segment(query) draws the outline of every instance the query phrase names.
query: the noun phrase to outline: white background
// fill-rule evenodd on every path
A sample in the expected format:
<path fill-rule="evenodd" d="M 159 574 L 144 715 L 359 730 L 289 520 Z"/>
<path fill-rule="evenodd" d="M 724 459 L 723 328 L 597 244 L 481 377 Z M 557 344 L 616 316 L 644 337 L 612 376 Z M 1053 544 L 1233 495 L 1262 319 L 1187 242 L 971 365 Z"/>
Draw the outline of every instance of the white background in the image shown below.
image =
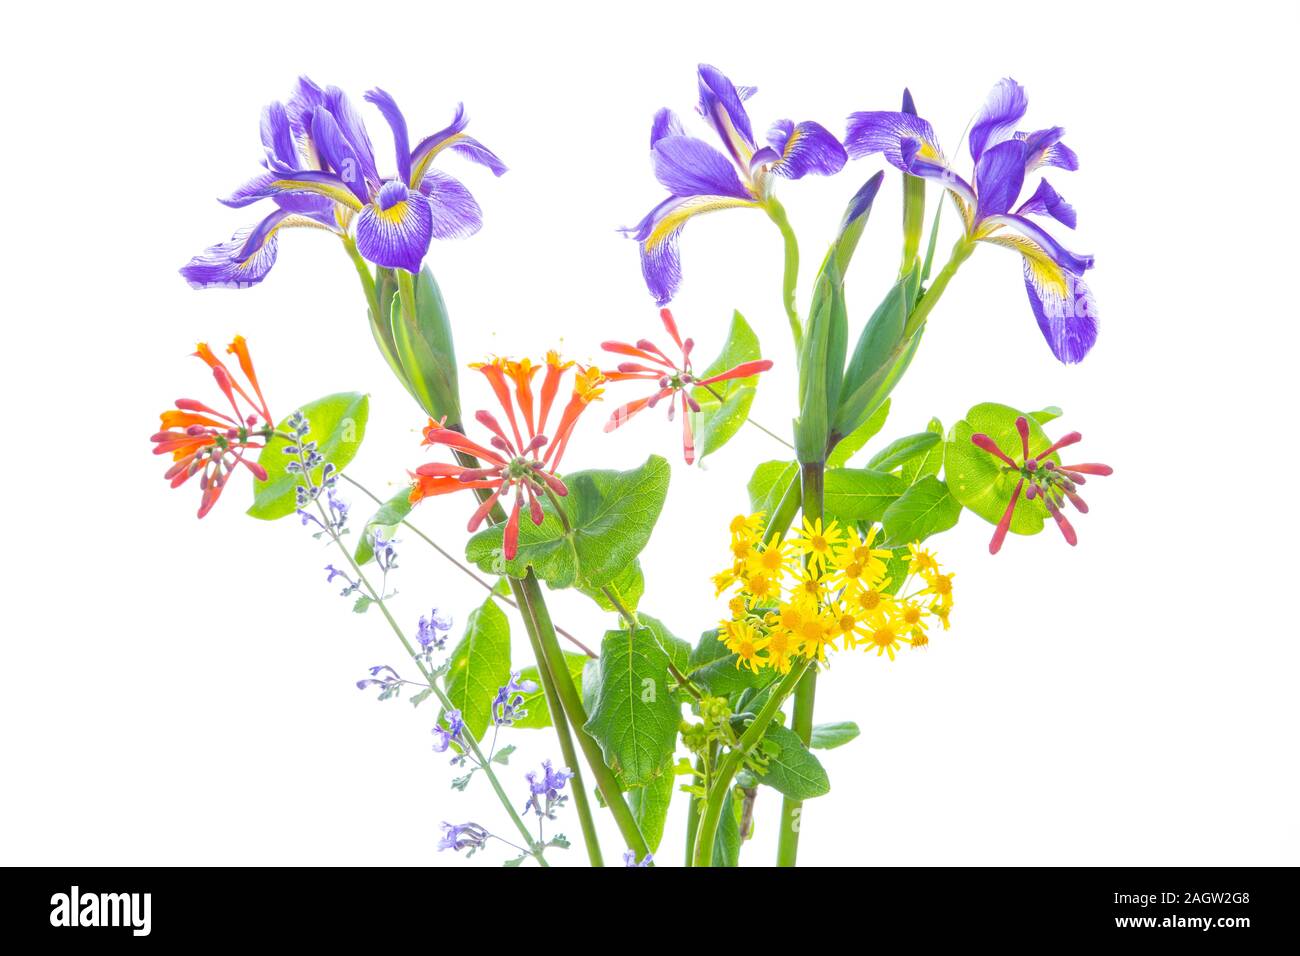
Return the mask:
<path fill-rule="evenodd" d="M 834 790 L 807 807 L 801 861 L 828 864 L 1295 864 L 1297 860 L 1294 406 L 1293 196 L 1295 7 L 1283 4 L 1175 5 L 657 4 L 643 7 L 419 4 L 272 6 L 261 2 L 114 11 L 45 4 L 11 14 L 6 55 L 4 377 L 10 427 L 1 477 L 7 519 L 1 719 L 0 861 L 47 864 L 461 864 L 433 850 L 441 819 L 505 826 L 487 791 L 451 793 L 449 768 L 429 750 L 432 710 L 376 701 L 352 687 L 368 665 L 402 661 L 378 615 L 353 616 L 319 569 L 332 558 L 292 520 L 267 525 L 242 515 L 252 492 L 235 486 L 207 520 L 196 522 L 197 489 L 169 492 L 147 439 L 173 398 L 212 391 L 192 344 L 246 334 L 275 414 L 327 392 L 355 388 L 372 394 L 371 428 L 352 473 L 386 495 L 427 454 L 416 446 L 421 418 L 373 349 L 352 267 L 328 235 L 286 233 L 271 277 L 253 291 L 195 293 L 175 273 L 188 257 L 255 218 L 214 201 L 256 171 L 258 111 L 303 72 L 354 94 L 379 84 L 395 95 L 417 136 L 441 128 L 463 98 L 475 134 L 512 166 L 500 180 L 454 156 L 438 161 L 478 196 L 487 225 L 473 240 L 435 245 L 429 257 L 455 319 L 460 358 L 560 348 L 590 360 L 602 338 L 660 334 L 633 244 L 616 233 L 662 198 L 646 162 L 650 116 L 665 104 L 691 119 L 699 60 L 760 89 L 749 106 L 758 130 L 777 118 L 817 119 L 839 132 L 851 110 L 895 108 L 906 83 L 951 156 L 967 156 L 957 138 L 995 80 L 1009 74 L 1028 87 L 1031 128 L 1064 124 L 1083 169 L 1051 177 L 1081 216 L 1070 246 L 1098 257 L 1090 281 L 1103 317 L 1100 344 L 1081 367 L 1059 366 L 1035 329 L 1014 255 L 984 247 L 956 277 L 901 388 L 884 438 L 955 420 L 979 400 L 1067 411 L 1048 431 L 1082 430 L 1081 456 L 1113 464 L 1115 477 L 1091 482 L 1077 550 L 1048 530 L 987 555 L 991 527 L 968 513 L 936 546 L 958 582 L 953 630 L 896 663 L 844 653 L 818 685 L 818 720 L 857 720 L 863 737 L 824 756 Z M 680 464 L 676 428 L 650 413 L 610 438 L 593 413 L 573 441 L 566 467 L 632 467 L 653 450 L 675 461 L 668 504 L 643 559 L 650 575 L 642 607 L 691 640 L 719 614 L 709 583 L 752 466 L 782 450 L 751 428 L 701 469 Z M 692 222 L 681 243 L 685 281 L 673 308 L 705 358 L 719 349 L 733 307 L 748 316 L 778 368 L 764 379 L 753 417 L 778 428 L 792 416 L 791 354 L 779 297 L 780 237 L 762 216 L 740 210 Z M 803 294 L 848 197 L 881 163 L 856 160 L 840 176 L 779 186 L 804 248 Z M 396 611 L 410 625 L 434 603 L 464 619 L 481 594 L 412 537 L 402 551 Z M 891 169 L 850 278 L 851 303 L 860 322 L 897 269 L 898 178 Z M 561 593 L 551 603 L 556 621 L 593 639 L 612 621 L 579 596 Z M 419 525 L 458 550 L 468 501 L 422 505 Z M 557 751 L 548 732 L 520 732 L 505 782 L 521 794 L 523 770 Z M 777 801 L 766 793 L 746 863 L 772 860 Z M 679 863 L 685 806 L 677 807 L 660 858 Z M 487 389 L 464 372 L 466 408 L 485 407 Z M 391 167 L 383 121 L 367 113 L 385 167 Z M 604 825 L 608 857 L 622 852 L 614 827 Z"/>

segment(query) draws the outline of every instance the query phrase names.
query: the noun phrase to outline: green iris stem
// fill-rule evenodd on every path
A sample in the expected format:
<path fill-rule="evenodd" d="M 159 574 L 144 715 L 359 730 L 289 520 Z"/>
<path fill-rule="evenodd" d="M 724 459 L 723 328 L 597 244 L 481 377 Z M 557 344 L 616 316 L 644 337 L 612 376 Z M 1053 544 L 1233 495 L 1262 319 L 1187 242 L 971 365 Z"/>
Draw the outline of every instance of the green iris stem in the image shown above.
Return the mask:
<path fill-rule="evenodd" d="M 344 237 L 342 241 L 345 249 L 353 263 L 361 280 L 366 297 L 368 306 L 376 322 L 381 321 L 386 318 L 380 311 L 376 282 L 368 264 L 358 251 L 355 241 L 350 237 Z"/>
<path fill-rule="evenodd" d="M 777 867 L 792 867 L 796 865 L 803 802 L 786 796 L 783 800 L 778 842 Z M 810 667 L 799 682 L 795 692 L 792 724 L 791 728 L 805 746 L 810 743 L 815 702 L 817 670 Z M 824 462 L 810 462 L 803 465 L 801 474 L 803 515 L 806 522 L 817 522 L 823 518 L 824 498 Z"/>
<path fill-rule="evenodd" d="M 331 537 L 384 617 L 446 711 L 456 710 L 455 706 L 438 684 L 437 679 L 421 660 L 400 626 L 395 620 L 382 595 L 373 588 L 347 548 L 336 534 L 331 533 Z M 549 866 L 544 857 L 543 847 L 535 839 L 514 808 L 514 803 L 505 791 L 491 767 L 491 761 L 485 758 L 472 733 L 465 727 L 461 733 L 461 738 L 485 775 L 503 807 L 522 836 L 529 853 L 544 867 Z M 328 528 L 329 518 L 318 500 L 317 505 Z"/>
<path fill-rule="evenodd" d="M 694 850 L 702 816 L 696 806 L 697 798 L 692 794 L 688 794 L 684 863 L 686 867 L 694 866 Z M 706 796 L 709 779 L 707 764 L 703 755 L 695 760 L 696 782 L 702 784 L 706 789 Z"/>
<path fill-rule="evenodd" d="M 739 770 L 745 757 L 759 742 L 787 697 L 805 675 L 812 673 L 809 660 L 805 660 L 792 668 L 769 697 L 767 702 L 744 732 L 736 746 L 730 750 L 719 765 L 716 776 L 709 789 L 704 813 L 698 829 L 693 856 L 693 867 L 712 866 L 716 833 L 723 806 L 735 775 Z"/>
<path fill-rule="evenodd" d="M 784 246 L 783 293 L 783 304 L 790 326 L 796 354 L 801 350 L 803 334 L 802 323 L 798 315 L 796 303 L 796 289 L 799 265 L 799 253 L 797 240 L 782 204 L 774 197 L 768 197 L 763 204 L 765 211 L 781 232 Z"/>
<path fill-rule="evenodd" d="M 975 241 L 964 235 L 955 244 L 949 259 L 926 290 L 905 325 L 900 341 L 907 342 L 923 326 L 929 314 L 962 264 L 970 257 L 975 248 Z"/>

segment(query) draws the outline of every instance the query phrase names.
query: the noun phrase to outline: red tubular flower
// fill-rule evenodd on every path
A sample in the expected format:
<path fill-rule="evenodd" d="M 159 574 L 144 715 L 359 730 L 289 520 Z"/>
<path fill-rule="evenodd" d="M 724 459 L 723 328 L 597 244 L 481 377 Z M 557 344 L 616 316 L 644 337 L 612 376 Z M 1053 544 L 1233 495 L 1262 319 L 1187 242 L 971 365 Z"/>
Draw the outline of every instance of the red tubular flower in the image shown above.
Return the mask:
<path fill-rule="evenodd" d="M 468 531 L 475 532 L 504 494 L 514 488 L 514 498 L 504 532 L 504 555 L 509 560 L 517 555 L 520 514 L 526 504 L 533 524 L 541 524 L 544 517 L 541 500 L 548 492 L 557 496 L 567 495 L 567 489 L 556 473 L 570 436 L 583 409 L 602 394 L 603 375 L 598 369 L 578 367 L 573 391 L 551 438 L 544 431 L 564 374 L 575 363 L 561 361 L 554 351 L 547 356 L 540 396 L 533 395 L 532 378 L 541 367 L 526 359 L 517 362 L 501 359 L 471 366 L 483 373 L 504 411 L 510 432 L 489 412 L 480 410 L 474 418 L 491 433 L 487 446 L 473 440 L 460 431 L 430 420 L 422 444 L 446 446 L 456 453 L 458 464 L 432 462 L 415 468 L 410 498 L 414 504 L 426 497 L 467 489 L 491 489 L 468 521 Z"/>
<path fill-rule="evenodd" d="M 667 414 L 670 422 L 674 416 L 679 392 L 682 412 L 684 458 L 687 464 L 694 464 L 695 450 L 691 413 L 700 413 L 700 406 L 690 393 L 690 389 L 698 387 L 708 388 L 718 382 L 749 377 L 770 369 L 773 363 L 769 360 L 758 360 L 742 363 L 728 370 L 704 379 L 694 378 L 690 356 L 694 343 L 692 338 L 682 339 L 670 309 L 660 309 L 662 323 L 682 355 L 678 365 L 649 340 L 643 339 L 632 345 L 616 341 L 602 342 L 603 350 L 640 360 L 620 363 L 615 370 L 604 372 L 605 378 L 611 381 L 639 380 L 654 381 L 659 388 L 651 395 L 624 404 L 615 409 L 604 429 L 607 433 L 619 427 L 645 408 L 652 408 L 668 398 Z"/>
<path fill-rule="evenodd" d="M 1031 457 L 1029 451 L 1029 422 L 1023 415 L 1014 422 L 1021 439 L 1021 463 L 1007 454 L 987 434 L 977 433 L 971 436 L 971 443 L 1005 463 L 1004 471 L 1019 473 L 1020 477 L 990 542 L 990 554 L 998 553 L 1008 532 L 1016 505 L 1023 489 L 1028 500 L 1040 498 L 1070 546 L 1077 545 L 1077 534 L 1062 509 L 1067 501 L 1081 513 L 1088 513 L 1088 506 L 1078 493 L 1078 486 L 1086 483 L 1086 475 L 1109 476 L 1114 472 L 1110 466 L 1097 463 L 1059 465 L 1047 459 L 1050 455 L 1081 440 L 1082 436 L 1078 431 L 1066 434 L 1043 451 Z"/>
<path fill-rule="evenodd" d="M 242 464 L 259 480 L 266 481 L 267 473 L 261 465 L 244 457 L 248 451 L 261 449 L 273 432 L 273 420 L 262 393 L 245 340 L 237 335 L 226 350 L 234 355 L 248 385 L 242 385 L 206 343 L 199 343 L 195 354 L 211 368 L 214 379 L 230 406 L 232 414 L 226 414 L 193 399 L 177 399 L 174 408 L 160 414 L 162 430 L 152 436 L 154 454 L 171 454 L 174 462 L 164 475 L 174 489 L 200 473 L 201 502 L 197 517 L 203 518 L 214 506 L 235 468 Z M 249 407 L 241 408 L 240 399 Z"/>

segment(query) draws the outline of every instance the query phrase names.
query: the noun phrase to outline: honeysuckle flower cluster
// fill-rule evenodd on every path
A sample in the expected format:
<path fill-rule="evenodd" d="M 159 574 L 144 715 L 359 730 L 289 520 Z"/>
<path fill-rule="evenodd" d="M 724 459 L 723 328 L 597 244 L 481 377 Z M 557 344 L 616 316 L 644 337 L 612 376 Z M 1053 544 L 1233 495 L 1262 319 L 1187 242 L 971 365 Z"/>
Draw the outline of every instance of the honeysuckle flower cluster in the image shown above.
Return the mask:
<path fill-rule="evenodd" d="M 727 605 L 731 615 L 719 624 L 719 637 L 737 657 L 736 666 L 756 672 L 767 667 L 786 674 L 801 656 L 825 663 L 828 651 L 862 650 L 893 658 L 903 644 L 916 648 L 928 645 L 930 628 L 936 620 L 946 630 L 953 601 L 952 574 L 945 574 L 931 553 L 914 543 L 895 580 L 889 572 L 894 551 L 875 546 L 877 527 L 871 527 L 863 538 L 855 528 L 843 529 L 837 521 L 806 520 L 793 537 L 765 540 L 763 513 L 736 516 L 730 524 L 731 565 L 713 578 L 718 594 L 732 593 Z"/>
<path fill-rule="evenodd" d="M 181 274 L 196 288 L 221 287 L 244 288 L 261 282 L 276 261 L 279 232 L 289 228 L 320 228 L 353 242 L 361 256 L 378 266 L 417 272 L 432 240 L 470 236 L 481 227 L 481 211 L 472 194 L 456 179 L 431 167 L 440 152 L 453 151 L 501 175 L 507 169 L 496 155 L 465 133 L 468 120 L 461 105 L 449 126 L 411 146 L 407 122 L 390 94 L 376 87 L 364 99 L 378 109 L 390 127 L 395 145 L 397 176 L 380 175 L 371 139 L 361 115 L 341 88 L 320 86 L 304 75 L 287 101 L 272 103 L 263 110 L 261 125 L 264 170 L 220 202 L 237 209 L 268 198 L 277 208 L 253 226 L 240 229 L 230 241 L 213 245 L 181 268 Z"/>
<path fill-rule="evenodd" d="M 1048 217 L 1073 230 L 1078 218 L 1072 206 L 1043 178 L 1030 198 L 1017 205 L 1028 176 L 1043 167 L 1078 170 L 1078 156 L 1062 142 L 1064 131 L 1058 126 L 1025 133 L 1016 129 L 1029 107 L 1024 87 L 1007 77 L 995 86 L 966 137 L 975 174 L 969 182 L 952 169 L 929 122 L 910 112 L 873 111 L 853 113 L 849 120 L 845 143 L 850 156 L 859 157 L 880 153 L 892 165 L 908 174 L 937 182 L 948 191 L 958 209 L 967 241 L 991 243 L 1018 252 L 1022 257 L 1026 289 L 1033 314 L 1053 354 L 1065 364 L 1081 361 L 1098 337 L 1096 304 L 1081 276 L 1095 264 L 1093 256 L 1071 253 L 1029 216 Z"/>
<path fill-rule="evenodd" d="M 544 363 L 500 358 L 474 365 L 487 379 L 507 419 L 509 433 L 491 413 L 480 409 L 474 419 L 492 433 L 486 446 L 470 439 L 463 433 L 432 420 L 424 430 L 423 445 L 440 445 L 478 460 L 473 464 L 428 463 L 414 469 L 410 500 L 413 504 L 425 498 L 466 489 L 490 489 L 492 493 L 482 501 L 469 520 L 468 531 L 475 532 L 504 495 L 513 492 L 513 500 L 504 532 L 504 555 L 511 560 L 517 553 L 520 514 L 526 503 L 532 522 L 540 525 L 543 520 L 542 498 L 549 494 L 563 497 L 569 492 L 556 473 L 573 429 L 586 406 L 602 396 L 604 376 L 598 369 L 562 361 L 556 352 L 549 352 Z M 566 373 L 574 369 L 572 391 L 553 433 L 547 436 L 546 425 Z M 533 393 L 532 380 L 543 367 L 545 372 L 538 395 Z"/>
<path fill-rule="evenodd" d="M 230 409 L 227 414 L 192 398 L 176 399 L 175 408 L 160 414 L 162 429 L 152 436 L 154 455 L 171 454 L 173 463 L 164 475 L 174 489 L 198 474 L 201 497 L 198 518 L 206 516 L 219 499 L 233 473 L 241 464 L 259 481 L 267 481 L 267 472 L 262 465 L 245 457 L 249 452 L 260 450 L 274 433 L 273 420 L 261 391 L 245 338 L 237 335 L 226 349 L 234 355 L 247 384 L 242 384 L 206 343 L 199 343 L 194 354 L 208 366 Z"/>
<path fill-rule="evenodd" d="M 1030 427 L 1026 417 L 1020 416 L 1014 421 L 1021 440 L 1018 462 L 988 435 L 979 432 L 971 436 L 971 443 L 1002 461 L 1005 471 L 1019 476 L 1003 516 L 997 525 L 989 546 L 990 554 L 996 554 L 1000 550 L 1010 527 L 1022 490 L 1028 500 L 1041 500 L 1054 520 L 1067 543 L 1075 547 L 1078 535 L 1062 510 L 1068 501 L 1081 514 L 1089 512 L 1088 505 L 1078 493 L 1078 486 L 1085 484 L 1088 476 L 1110 476 L 1114 470 L 1108 465 L 1092 462 L 1072 464 L 1058 464 L 1049 458 L 1061 449 L 1075 444 L 1083 438 L 1078 431 L 1069 432 L 1040 452 L 1030 453 Z"/>
<path fill-rule="evenodd" d="M 758 145 L 744 104 L 757 90 L 752 87 L 737 87 L 713 65 L 698 66 L 699 103 L 697 111 L 721 141 L 725 154 L 705 141 L 688 135 L 679 118 L 671 110 L 661 109 L 653 119 L 650 141 L 651 159 L 656 178 L 669 192 L 669 196 L 655 207 L 634 227 L 621 230 L 640 245 L 642 270 L 647 287 L 660 307 L 675 296 L 682 277 L 677 239 L 686 222 L 699 214 L 730 208 L 763 208 L 773 202 L 773 176 L 797 180 L 809 174 L 832 175 L 844 167 L 847 157 L 842 143 L 820 124 L 810 121 L 777 120 L 769 130 L 764 145 Z"/>
<path fill-rule="evenodd" d="M 614 369 L 603 372 L 607 381 L 652 381 L 658 389 L 650 395 L 624 404 L 616 408 L 605 426 L 605 432 L 613 431 L 644 409 L 651 408 L 666 400 L 668 420 L 673 420 L 678 395 L 681 407 L 684 459 L 688 465 L 695 461 L 695 445 L 690 413 L 699 413 L 702 408 L 691 394 L 691 389 L 700 388 L 710 390 L 715 383 L 753 376 L 770 369 L 774 363 L 767 359 L 744 362 L 717 374 L 702 378 L 696 378 L 691 365 L 691 355 L 694 345 L 692 337 L 683 339 L 670 310 L 664 307 L 660 312 L 661 321 L 681 355 L 680 363 L 675 361 L 648 339 L 640 339 L 634 345 L 612 340 L 603 342 L 601 347 L 606 351 L 640 360 L 636 362 L 622 362 Z"/>

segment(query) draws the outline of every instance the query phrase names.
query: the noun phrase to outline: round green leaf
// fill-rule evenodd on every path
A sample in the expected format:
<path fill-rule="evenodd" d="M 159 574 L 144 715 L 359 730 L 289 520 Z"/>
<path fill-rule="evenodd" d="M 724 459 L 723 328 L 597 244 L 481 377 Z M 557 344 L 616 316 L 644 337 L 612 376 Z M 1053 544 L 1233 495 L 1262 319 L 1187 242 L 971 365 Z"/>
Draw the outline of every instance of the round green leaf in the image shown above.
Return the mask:
<path fill-rule="evenodd" d="M 1011 407 L 994 403 L 983 403 L 970 409 L 965 419 L 956 423 L 950 431 L 945 447 L 944 462 L 945 481 L 951 493 L 963 506 L 994 524 L 999 522 L 1019 480 L 1019 474 L 1003 470 L 1007 467 L 994 456 L 971 444 L 971 435 L 978 433 L 986 434 L 1007 454 L 1018 462 L 1022 459 L 1021 439 L 1014 423 L 1023 413 Z M 1009 530 L 1022 536 L 1039 533 L 1048 513 L 1040 499 L 1029 500 L 1022 492 L 1013 514 Z M 1032 416 L 1025 416 L 1029 425 L 1029 441 L 1031 455 L 1046 449 L 1052 443 Z M 1049 458 L 1059 464 L 1059 456 L 1052 454 Z"/>
<path fill-rule="evenodd" d="M 354 458 L 363 439 L 369 411 L 368 396 L 357 391 L 330 395 L 299 407 L 311 426 L 307 439 L 317 442 L 317 451 L 340 471 Z M 255 480 L 255 499 L 247 514 L 265 520 L 274 520 L 294 513 L 296 509 L 296 489 L 302 477 L 287 470 L 290 463 L 298 460 L 296 455 L 288 455 L 283 450 L 290 446 L 287 440 L 278 437 L 272 439 L 259 455 L 258 461 L 266 470 L 268 477 L 265 482 Z M 320 482 L 321 468 L 316 468 L 312 476 L 315 481 Z M 281 431 L 288 431 L 287 418 L 277 428 Z"/>

